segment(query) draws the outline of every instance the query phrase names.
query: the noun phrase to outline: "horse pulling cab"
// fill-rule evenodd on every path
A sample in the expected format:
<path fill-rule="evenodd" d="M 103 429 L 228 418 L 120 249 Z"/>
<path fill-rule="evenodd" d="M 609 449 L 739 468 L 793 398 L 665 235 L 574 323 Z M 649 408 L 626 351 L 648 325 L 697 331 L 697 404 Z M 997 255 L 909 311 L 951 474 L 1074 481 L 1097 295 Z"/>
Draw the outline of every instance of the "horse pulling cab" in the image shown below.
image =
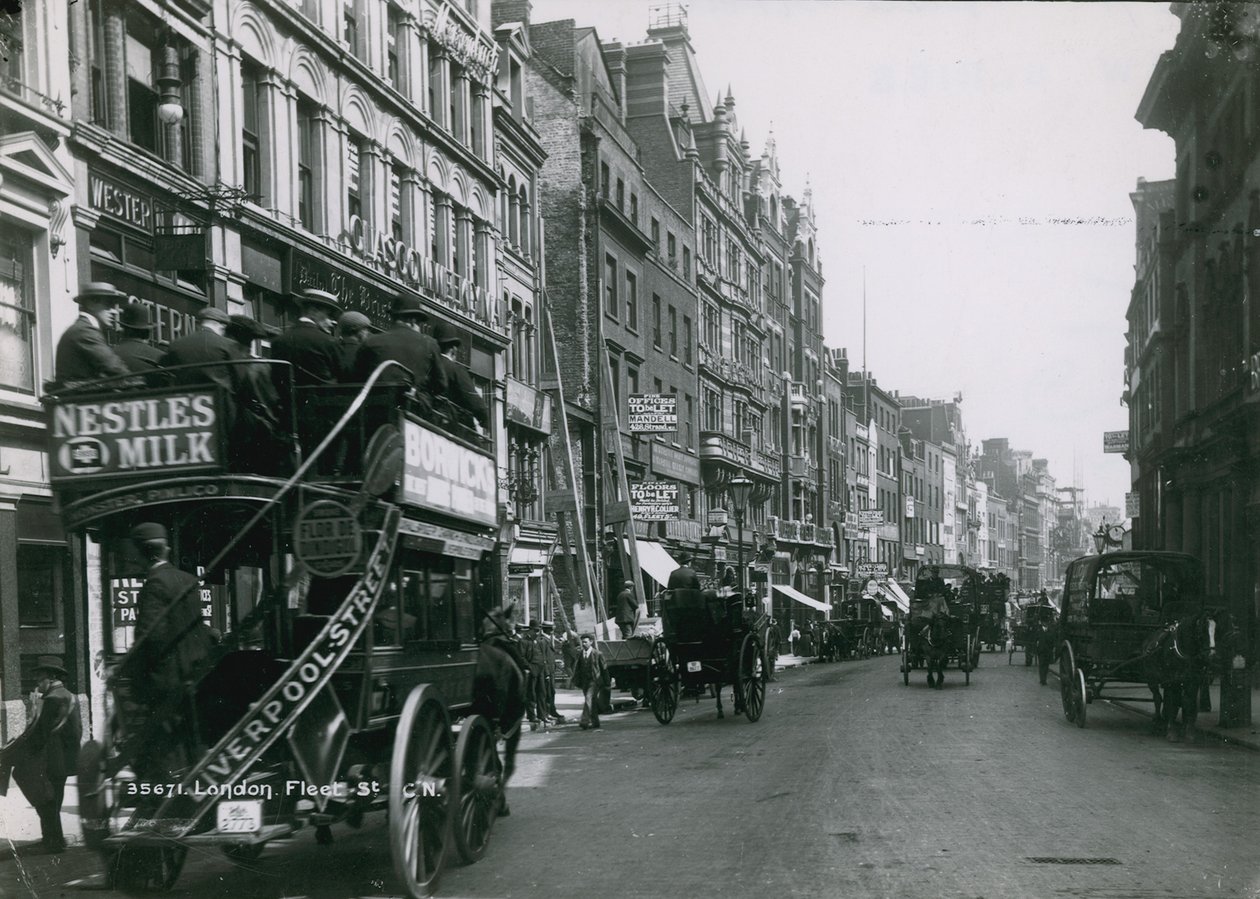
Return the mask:
<path fill-rule="evenodd" d="M 1180 728 L 1193 725 L 1200 686 L 1206 686 L 1212 664 L 1220 657 L 1218 642 L 1230 642 L 1234 635 L 1232 620 L 1226 613 L 1208 608 L 1204 601 L 1204 576 L 1200 562 L 1190 555 L 1171 552 L 1117 550 L 1075 559 L 1067 568 L 1058 633 L 1059 678 L 1063 712 L 1068 721 L 1084 728 L 1089 704 L 1118 687 L 1126 701 L 1146 701 L 1155 704 L 1155 726 L 1165 729 L 1176 722 L 1179 709 L 1182 713 Z M 1131 695 L 1133 687 L 1147 687 L 1151 696 Z"/>
<path fill-rule="evenodd" d="M 764 708 L 766 683 L 769 677 L 761 636 L 767 625 L 766 615 L 754 609 L 746 609 L 742 593 L 723 595 L 710 590 L 675 589 L 665 592 L 661 605 L 663 636 L 653 642 L 649 665 L 649 703 L 659 723 L 668 725 L 677 711 L 680 693 L 684 690 L 698 697 L 710 686 L 716 698 L 718 717 L 725 717 L 720 694 L 724 686 L 731 685 L 735 699 L 735 714 L 744 714 L 750 723 L 759 720 Z"/>
<path fill-rule="evenodd" d="M 979 665 L 981 614 L 980 588 L 982 580 L 979 572 L 969 567 L 957 565 L 933 565 L 921 570 L 916 580 L 914 595 L 904 631 L 901 668 L 904 684 L 909 685 L 911 668 L 926 667 L 928 686 L 938 688 L 943 686 L 945 670 L 953 660 L 964 673 L 965 683 L 970 685 L 971 673 Z"/>
<path fill-rule="evenodd" d="M 314 824 L 318 842 L 331 841 L 330 824 L 360 826 L 366 812 L 387 812 L 391 855 L 400 884 L 411 898 L 431 894 L 451 850 L 467 863 L 481 857 L 504 800 L 505 773 L 496 739 L 511 723 L 475 715 L 474 694 L 495 698 L 496 682 L 484 683 L 477 631 L 494 593 L 489 562 L 497 527 L 495 460 L 484 439 L 430 410 L 415 415 L 405 388 L 376 386 L 388 362 L 361 387 L 287 388 L 280 415 L 306 441 L 238 442 L 243 404 L 212 385 L 116 390 L 106 381 L 49 397 L 52 482 L 67 529 L 87 533 L 100 548 L 100 583 L 107 680 L 105 737 L 82 749 L 77 781 L 86 844 L 103 855 L 109 885 L 130 892 L 172 887 L 189 849 L 217 846 L 233 858 L 256 858 L 266 844 Z M 197 577 L 155 618 L 141 622 L 150 563 L 131 536 L 141 524 L 168 540 L 172 565 Z M 176 634 L 163 621 L 193 588 L 205 615 Z M 204 632 L 206 652 L 193 664 L 187 646 L 190 632 Z M 285 364 L 248 359 L 244 365 L 286 370 Z M 163 693 L 153 672 L 166 672 Z"/>

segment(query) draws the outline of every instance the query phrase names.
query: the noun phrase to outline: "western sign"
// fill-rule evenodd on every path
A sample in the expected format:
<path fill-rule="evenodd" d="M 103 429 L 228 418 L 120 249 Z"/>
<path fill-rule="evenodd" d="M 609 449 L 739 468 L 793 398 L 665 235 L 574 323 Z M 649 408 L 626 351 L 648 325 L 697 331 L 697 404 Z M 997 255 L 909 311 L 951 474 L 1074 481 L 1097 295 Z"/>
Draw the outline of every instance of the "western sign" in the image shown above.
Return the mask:
<path fill-rule="evenodd" d="M 408 418 L 404 423 L 405 449 L 403 479 L 403 498 L 407 503 L 473 522 L 495 526 L 497 520 L 497 483 L 495 463 L 493 459 L 436 432 Z"/>
<path fill-rule="evenodd" d="M 51 411 L 51 480 L 55 482 L 144 474 L 157 470 L 164 474 L 220 468 L 222 463 L 219 398 L 213 388 L 197 390 L 164 391 L 104 398 L 59 401 Z"/>

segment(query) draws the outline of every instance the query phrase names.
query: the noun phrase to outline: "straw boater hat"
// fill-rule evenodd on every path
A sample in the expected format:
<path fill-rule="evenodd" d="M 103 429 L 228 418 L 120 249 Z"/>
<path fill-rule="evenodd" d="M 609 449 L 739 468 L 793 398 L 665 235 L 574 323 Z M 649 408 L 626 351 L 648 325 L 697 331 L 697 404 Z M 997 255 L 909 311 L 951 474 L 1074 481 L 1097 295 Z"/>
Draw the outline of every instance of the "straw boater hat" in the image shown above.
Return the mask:
<path fill-rule="evenodd" d="M 310 305 L 322 306 L 330 310 L 335 317 L 341 314 L 342 310 L 339 299 L 336 295 L 327 291 L 311 288 L 301 290 L 297 298 L 298 304 L 304 307 Z"/>
<path fill-rule="evenodd" d="M 120 306 L 126 301 L 126 294 L 108 282 L 99 281 L 83 283 L 79 293 L 75 298 L 76 303 L 82 304 L 86 302 L 104 302 L 108 305 Z"/>

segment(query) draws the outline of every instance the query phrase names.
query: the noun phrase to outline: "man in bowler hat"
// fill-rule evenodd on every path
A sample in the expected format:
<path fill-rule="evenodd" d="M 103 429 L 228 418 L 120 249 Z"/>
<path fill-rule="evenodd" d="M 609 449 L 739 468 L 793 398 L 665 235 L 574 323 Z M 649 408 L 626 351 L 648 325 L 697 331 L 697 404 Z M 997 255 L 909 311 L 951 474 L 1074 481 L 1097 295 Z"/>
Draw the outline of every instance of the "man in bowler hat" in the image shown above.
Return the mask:
<path fill-rule="evenodd" d="M 35 717 L 24 732 L 12 743 L 0 751 L 0 768 L 13 768 L 13 778 L 38 814 L 42 836 L 38 851 L 61 853 L 67 846 L 60 819 L 66 780 L 77 768 L 77 758 L 82 737 L 82 728 L 78 703 L 62 682 L 67 674 L 59 658 L 52 656 L 39 656 L 34 671 L 39 683 Z"/>
<path fill-rule="evenodd" d="M 486 405 L 476 388 L 467 369 L 457 358 L 457 352 L 462 340 L 454 327 L 444 321 L 439 321 L 434 329 L 434 337 L 440 349 L 441 355 L 439 362 L 445 373 L 447 383 L 446 397 L 453 404 L 458 422 L 466 426 L 475 420 L 484 430 L 489 431 L 489 417 Z"/>
<path fill-rule="evenodd" d="M 135 301 L 128 303 L 123 309 L 118 321 L 123 336 L 114 347 L 116 353 L 130 371 L 146 375 L 147 386 L 158 386 L 161 382 L 150 377 L 154 372 L 160 368 L 163 352 L 151 344 L 150 337 L 154 328 L 148 308 L 142 303 Z"/>
<path fill-rule="evenodd" d="M 440 350 L 436 341 L 421 329 L 427 317 L 417 296 L 404 292 L 397 295 L 392 306 L 392 326 L 387 330 L 368 336 L 362 343 L 356 356 L 354 376 L 357 382 L 364 382 L 381 362 L 392 361 L 401 364 L 407 371 L 392 367 L 385 371 L 377 383 L 384 385 L 414 384 L 421 412 L 431 411 L 435 398 L 445 396 L 447 388 L 446 374 L 439 361 Z"/>
<path fill-rule="evenodd" d="M 113 328 L 115 310 L 125 301 L 125 295 L 108 282 L 87 282 L 75 298 L 79 308 L 79 315 L 60 337 L 55 353 L 55 374 L 62 387 L 79 387 L 96 380 L 126 374 L 131 371 L 105 339 L 104 331 Z M 118 381 L 112 387 L 124 386 Z"/>
<path fill-rule="evenodd" d="M 272 341 L 272 358 L 289 362 L 293 369 L 286 373 L 282 367 L 276 367 L 275 375 L 279 383 L 291 376 L 293 386 L 311 386 L 337 384 L 343 375 L 339 343 L 332 333 L 337 319 L 342 312 L 338 296 L 320 289 L 306 288 L 298 295 L 299 319 Z"/>
<path fill-rule="evenodd" d="M 151 721 L 150 731 L 153 736 L 141 750 L 145 757 L 136 764 L 155 774 L 187 761 L 172 755 L 184 746 L 191 713 L 188 704 L 191 686 L 208 665 L 214 640 L 202 618 L 199 579 L 177 568 L 169 560 L 171 551 L 168 532 L 162 524 L 144 521 L 133 528 L 129 536 L 149 565 L 147 577 L 137 597 L 136 641 L 131 652 L 135 668 L 130 671 L 136 688 L 136 699 L 147 707 Z"/>
<path fill-rule="evenodd" d="M 690 566 L 693 556 L 687 552 L 683 552 L 678 555 L 679 566 L 669 576 L 667 588 L 671 590 L 676 589 L 689 589 L 698 590 L 702 589 L 701 583 L 697 574 Z"/>

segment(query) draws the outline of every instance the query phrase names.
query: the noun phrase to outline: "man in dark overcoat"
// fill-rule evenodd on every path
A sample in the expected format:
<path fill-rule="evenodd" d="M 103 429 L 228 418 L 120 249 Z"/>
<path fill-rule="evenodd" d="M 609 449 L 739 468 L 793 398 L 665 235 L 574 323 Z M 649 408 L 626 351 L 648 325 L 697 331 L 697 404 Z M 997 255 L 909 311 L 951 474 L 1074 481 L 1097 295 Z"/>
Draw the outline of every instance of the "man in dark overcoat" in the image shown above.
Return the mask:
<path fill-rule="evenodd" d="M 628 639 L 633 633 L 637 623 L 639 608 L 634 582 L 630 580 L 626 580 L 616 598 L 615 620 L 621 632 L 622 640 Z"/>
<path fill-rule="evenodd" d="M 149 339 L 154 328 L 148 308 L 142 303 L 133 300 L 124 307 L 119 318 L 119 325 L 123 335 L 114 348 L 116 353 L 130 371 L 145 375 L 148 386 L 158 386 L 162 381 L 152 375 L 161 365 L 163 351 L 152 345 Z"/>
<path fill-rule="evenodd" d="M 218 308 L 205 307 L 196 314 L 198 326 L 196 330 L 173 341 L 160 361 L 163 367 L 187 366 L 170 372 L 171 384 L 192 386 L 215 385 L 221 388 L 224 402 L 223 422 L 229 433 L 235 421 L 235 406 L 242 370 L 239 366 L 226 364 L 242 357 L 238 345 L 224 335 L 230 320 L 227 313 Z"/>
<path fill-rule="evenodd" d="M 67 846 L 60 819 L 67 777 L 76 772 L 78 754 L 82 738 L 82 727 L 78 703 L 62 682 L 67 673 L 56 656 L 39 656 L 34 672 L 38 682 L 35 716 L 24 732 L 12 743 L 0 751 L 0 767 L 13 769 L 13 778 L 38 814 L 42 837 L 37 850 L 60 854 Z"/>
<path fill-rule="evenodd" d="M 679 566 L 670 575 L 668 580 L 667 589 L 686 589 L 701 590 L 702 586 L 698 574 L 689 566 L 693 558 L 692 553 L 684 552 L 678 555 Z"/>
<path fill-rule="evenodd" d="M 489 414 L 486 404 L 477 390 L 467 369 L 457 358 L 457 353 L 462 341 L 458 332 L 447 322 L 441 321 L 434 327 L 434 337 L 441 351 L 439 362 L 444 371 L 446 379 L 446 397 L 453 407 L 458 423 L 469 427 L 474 420 L 485 430 L 489 431 Z"/>
<path fill-rule="evenodd" d="M 189 702 L 192 686 L 209 663 L 214 641 L 201 613 L 200 581 L 193 575 L 176 568 L 170 561 L 169 532 L 159 523 L 145 522 L 135 526 L 129 535 L 149 565 L 146 579 L 137 596 L 136 641 L 129 673 L 135 686 L 135 699 L 147 707 L 152 724 L 150 745 L 140 747 L 146 760 L 137 762 L 137 774 L 141 766 L 154 771 L 180 760 L 177 753 L 186 746 L 192 711 Z"/>
<path fill-rule="evenodd" d="M 125 294 L 107 282 L 90 282 L 85 284 L 76 298 L 79 309 L 78 317 L 59 338 L 55 356 L 55 377 L 63 387 L 76 387 L 100 379 L 129 373 L 130 369 L 106 341 L 104 332 L 113 328 L 115 311 L 125 301 Z M 124 385 L 116 381 L 112 386 L 116 388 Z"/>
<path fill-rule="evenodd" d="M 289 451 L 287 427 L 281 421 L 282 408 L 280 399 L 273 382 L 270 365 L 260 360 L 240 366 L 238 374 L 238 411 L 236 425 L 230 444 L 234 460 L 249 464 L 252 470 L 269 473 L 279 470 Z M 258 341 L 275 335 L 275 330 L 248 316 L 231 314 L 225 333 L 227 338 L 237 344 L 241 359 L 256 358 L 255 349 Z"/>
<path fill-rule="evenodd" d="M 308 288 L 298 295 L 299 319 L 272 341 L 271 352 L 274 359 L 290 362 L 291 372 L 278 366 L 274 374 L 282 386 L 291 375 L 293 384 L 298 387 L 337 384 L 343 377 L 340 345 L 333 335 L 336 319 L 342 312 L 338 297 L 326 291 Z"/>
<path fill-rule="evenodd" d="M 421 411 L 431 411 L 435 398 L 446 396 L 447 384 L 446 375 L 438 360 L 441 354 L 437 342 L 429 335 L 423 332 L 422 327 L 427 318 L 418 297 L 404 292 L 396 297 L 391 310 L 393 322 L 390 329 L 368 336 L 362 343 L 356 356 L 354 380 L 364 382 L 381 362 L 390 361 L 399 362 L 407 371 L 392 367 L 386 371 L 377 383 L 384 385 L 414 384 Z"/>
<path fill-rule="evenodd" d="M 554 633 L 554 623 L 544 619 L 541 623 L 542 637 L 540 643 L 542 650 L 541 654 L 542 658 L 544 693 L 546 701 L 544 717 L 550 718 L 557 724 L 565 724 L 565 719 L 556 706 L 555 665 L 559 648 L 558 640 Z"/>

